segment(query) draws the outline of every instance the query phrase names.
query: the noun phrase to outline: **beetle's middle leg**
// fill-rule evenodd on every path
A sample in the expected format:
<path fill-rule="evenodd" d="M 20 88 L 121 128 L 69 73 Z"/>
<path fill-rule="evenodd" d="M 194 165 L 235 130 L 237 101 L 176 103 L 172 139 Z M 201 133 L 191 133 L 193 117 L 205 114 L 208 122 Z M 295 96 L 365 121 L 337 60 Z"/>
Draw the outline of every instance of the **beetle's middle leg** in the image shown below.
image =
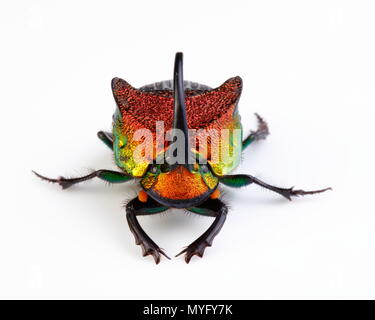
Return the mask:
<path fill-rule="evenodd" d="M 243 140 L 242 145 L 242 149 L 244 149 L 249 146 L 252 142 L 264 139 L 269 135 L 269 131 L 267 123 L 266 123 L 262 117 L 260 117 L 256 112 L 255 116 L 256 115 L 258 122 L 258 127 L 256 131 L 251 131 L 251 133 Z"/>
<path fill-rule="evenodd" d="M 306 195 L 310 195 L 324 192 L 328 190 L 333 190 L 330 187 L 318 190 L 307 191 L 298 189 L 299 190 L 295 190 L 294 187 L 288 188 L 283 188 L 274 186 L 267 183 L 253 176 L 249 175 L 241 174 L 235 175 L 225 175 L 220 178 L 220 182 L 230 187 L 238 188 L 246 186 L 254 183 L 255 184 L 279 194 L 291 201 L 293 197 Z"/>
<path fill-rule="evenodd" d="M 186 263 L 189 263 L 192 257 L 195 255 L 202 257 L 204 253 L 206 247 L 210 247 L 215 237 L 220 231 L 226 219 L 228 208 L 222 201 L 218 199 L 208 199 L 202 204 L 196 207 L 188 208 L 189 211 L 199 214 L 207 216 L 215 217 L 215 219 L 211 226 L 197 239 L 193 242 L 176 256 L 178 256 L 185 253 L 185 259 Z"/>
<path fill-rule="evenodd" d="M 48 178 L 41 175 L 34 171 L 33 172 L 34 174 L 43 180 L 54 183 L 58 183 L 64 190 L 70 187 L 75 184 L 97 177 L 107 182 L 112 183 L 121 183 L 126 182 L 134 178 L 130 175 L 120 172 L 109 170 L 97 170 L 85 176 L 74 178 L 68 178 L 60 177 L 56 179 Z"/>
<path fill-rule="evenodd" d="M 143 253 L 143 256 L 152 255 L 157 265 L 160 261 L 160 255 L 163 255 L 169 259 L 170 259 L 164 252 L 146 233 L 142 228 L 138 221 L 136 216 L 143 215 L 147 215 L 156 214 L 167 210 L 169 208 L 159 205 L 154 199 L 148 198 L 146 202 L 140 201 L 138 197 L 130 201 L 126 206 L 126 215 L 129 227 L 135 238 L 136 245 L 141 245 Z"/>

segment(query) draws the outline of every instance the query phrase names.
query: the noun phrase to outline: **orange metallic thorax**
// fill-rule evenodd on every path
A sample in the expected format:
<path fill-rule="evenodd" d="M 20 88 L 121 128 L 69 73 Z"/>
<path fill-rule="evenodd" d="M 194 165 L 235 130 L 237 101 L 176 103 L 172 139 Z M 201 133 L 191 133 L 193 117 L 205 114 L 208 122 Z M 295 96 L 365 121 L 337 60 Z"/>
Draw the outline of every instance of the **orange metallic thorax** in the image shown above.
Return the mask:
<path fill-rule="evenodd" d="M 162 197 L 170 199 L 192 199 L 200 196 L 210 190 L 200 175 L 195 173 L 190 172 L 187 168 L 183 166 L 179 166 L 174 170 L 167 173 L 163 173 L 159 175 L 155 184 L 153 185 L 152 190 L 158 194 Z"/>

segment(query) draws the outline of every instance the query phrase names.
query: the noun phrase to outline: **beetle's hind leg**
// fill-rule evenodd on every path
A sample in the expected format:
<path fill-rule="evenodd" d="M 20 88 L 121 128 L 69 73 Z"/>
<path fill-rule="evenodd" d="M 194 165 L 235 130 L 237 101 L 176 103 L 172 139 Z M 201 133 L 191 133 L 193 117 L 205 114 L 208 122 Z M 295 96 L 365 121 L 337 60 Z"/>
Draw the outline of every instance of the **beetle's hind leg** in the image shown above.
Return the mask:
<path fill-rule="evenodd" d="M 255 114 L 256 118 L 257 116 L 258 123 L 258 127 L 256 131 L 251 131 L 247 138 L 244 139 L 242 143 L 242 149 L 244 149 L 249 146 L 252 142 L 264 139 L 269 135 L 269 131 L 267 123 L 265 122 L 263 118 L 256 113 Z"/>
<path fill-rule="evenodd" d="M 108 132 L 103 131 L 99 131 L 97 134 L 98 138 L 108 147 L 112 150 L 113 150 L 113 134 Z"/>
<path fill-rule="evenodd" d="M 220 231 L 226 219 L 228 208 L 222 201 L 218 199 L 209 199 L 202 204 L 196 207 L 188 208 L 189 211 L 202 215 L 208 216 L 215 217 L 215 219 L 211 226 L 197 239 L 193 242 L 187 247 L 179 253 L 176 257 L 184 253 L 185 253 L 185 259 L 186 263 L 189 263 L 192 257 L 195 255 L 202 257 L 206 248 L 212 246 L 213 241 L 215 237 Z"/>
<path fill-rule="evenodd" d="M 160 261 L 161 254 L 170 259 L 165 253 L 146 233 L 142 228 L 138 221 L 137 216 L 142 215 L 147 215 L 156 214 L 167 210 L 169 207 L 164 207 L 159 204 L 154 200 L 149 197 L 146 202 L 141 202 L 138 197 L 130 201 L 126 206 L 126 215 L 129 227 L 135 238 L 136 245 L 141 245 L 143 253 L 143 256 L 152 255 L 157 265 Z"/>

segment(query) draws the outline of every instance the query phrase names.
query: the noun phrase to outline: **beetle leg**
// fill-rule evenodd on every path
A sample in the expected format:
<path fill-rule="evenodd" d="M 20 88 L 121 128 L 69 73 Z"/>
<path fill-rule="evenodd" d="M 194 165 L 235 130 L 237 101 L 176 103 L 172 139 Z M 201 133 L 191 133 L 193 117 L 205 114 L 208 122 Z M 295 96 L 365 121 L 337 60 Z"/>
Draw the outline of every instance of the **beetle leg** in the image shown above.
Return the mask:
<path fill-rule="evenodd" d="M 212 246 L 213 240 L 220 231 L 226 219 L 228 208 L 222 201 L 218 199 L 209 199 L 199 206 L 187 209 L 190 211 L 199 214 L 207 216 L 215 217 L 215 219 L 211 226 L 198 238 L 187 247 L 179 253 L 176 257 L 184 253 L 185 253 L 185 259 L 186 263 L 189 263 L 192 257 L 195 255 L 202 257 L 206 248 Z"/>
<path fill-rule="evenodd" d="M 112 150 L 113 150 L 113 134 L 108 132 L 103 131 L 99 131 L 97 134 L 98 138 Z"/>
<path fill-rule="evenodd" d="M 66 189 L 77 183 L 78 183 L 97 177 L 101 179 L 110 183 L 121 183 L 126 182 L 134 178 L 130 175 L 120 172 L 108 170 L 97 170 L 85 176 L 70 179 L 62 177 L 55 179 L 48 178 L 41 175 L 34 171 L 32 171 L 34 174 L 43 180 L 54 183 L 58 183 L 63 189 Z"/>
<path fill-rule="evenodd" d="M 256 118 L 257 116 L 258 123 L 258 127 L 256 131 L 251 131 L 247 138 L 244 139 L 242 143 L 242 149 L 244 149 L 249 146 L 252 142 L 264 139 L 269 135 L 269 131 L 267 123 L 256 113 L 255 114 Z"/>
<path fill-rule="evenodd" d="M 142 202 L 137 198 L 135 198 L 126 205 L 126 215 L 129 227 L 135 238 L 136 245 L 141 245 L 143 253 L 143 256 L 152 255 L 157 265 L 160 261 L 160 255 L 164 255 L 166 258 L 170 259 L 166 254 L 145 232 L 140 225 L 136 216 L 141 215 L 145 215 L 156 214 L 164 211 L 168 209 L 168 207 L 164 207 L 159 204 L 154 200 L 150 198 L 148 198 L 147 202 Z"/>
<path fill-rule="evenodd" d="M 309 195 L 324 192 L 328 190 L 332 190 L 332 188 L 327 188 L 318 190 L 310 191 L 298 190 L 294 190 L 294 187 L 288 188 L 282 188 L 271 185 L 268 184 L 250 175 L 240 174 L 236 175 L 227 175 L 220 178 L 220 182 L 230 187 L 238 188 L 254 183 L 262 187 L 275 192 L 283 196 L 291 201 L 293 196 Z"/>

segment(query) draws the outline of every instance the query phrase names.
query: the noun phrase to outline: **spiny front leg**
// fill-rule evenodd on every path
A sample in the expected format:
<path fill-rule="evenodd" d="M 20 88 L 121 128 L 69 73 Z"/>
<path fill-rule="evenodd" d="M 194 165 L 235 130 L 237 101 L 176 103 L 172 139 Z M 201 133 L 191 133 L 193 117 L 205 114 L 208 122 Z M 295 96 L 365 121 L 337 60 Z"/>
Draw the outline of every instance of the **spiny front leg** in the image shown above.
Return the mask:
<path fill-rule="evenodd" d="M 282 188 L 271 185 L 268 184 L 250 175 L 240 174 L 236 175 L 227 175 L 220 178 L 220 182 L 230 187 L 239 188 L 254 183 L 269 190 L 273 191 L 281 195 L 291 201 L 293 196 L 297 196 L 310 195 L 324 192 L 328 190 L 332 190 L 332 188 L 326 188 L 312 191 L 296 190 L 295 191 L 293 187 L 289 188 Z"/>
<path fill-rule="evenodd" d="M 199 214 L 209 216 L 214 216 L 215 219 L 211 226 L 198 238 L 187 247 L 178 254 L 177 253 L 176 257 L 184 253 L 185 253 L 185 259 L 186 263 L 189 263 L 192 257 L 195 255 L 202 257 L 206 248 L 212 246 L 213 241 L 215 237 L 220 231 L 226 219 L 228 209 L 226 205 L 218 199 L 209 199 L 199 206 L 187 209 L 190 211 Z"/>
<path fill-rule="evenodd" d="M 267 123 L 265 122 L 263 118 L 256 113 L 255 114 L 256 118 L 257 116 L 258 123 L 258 127 L 256 131 L 251 131 L 250 135 L 246 138 L 244 140 L 242 143 L 242 148 L 244 149 L 249 146 L 252 142 L 264 139 L 269 135 L 269 131 Z"/>
<path fill-rule="evenodd" d="M 135 198 L 129 202 L 126 206 L 126 215 L 129 227 L 135 238 L 136 244 L 142 246 L 143 256 L 152 255 L 157 265 L 160 261 L 160 255 L 164 255 L 166 258 L 170 259 L 165 253 L 145 232 L 140 225 L 136 216 L 141 215 L 147 215 L 156 214 L 164 211 L 169 208 L 162 206 L 152 199 L 148 198 L 145 202 L 139 200 L 139 198 Z"/>
<path fill-rule="evenodd" d="M 65 178 L 61 176 L 56 179 L 48 178 L 41 175 L 34 171 L 32 171 L 35 175 L 43 180 L 54 183 L 58 183 L 63 189 L 66 189 L 77 183 L 79 183 L 97 177 L 101 179 L 110 183 L 121 183 L 126 182 L 134 178 L 130 175 L 120 172 L 108 170 L 97 170 L 85 176 L 74 178 Z"/>

